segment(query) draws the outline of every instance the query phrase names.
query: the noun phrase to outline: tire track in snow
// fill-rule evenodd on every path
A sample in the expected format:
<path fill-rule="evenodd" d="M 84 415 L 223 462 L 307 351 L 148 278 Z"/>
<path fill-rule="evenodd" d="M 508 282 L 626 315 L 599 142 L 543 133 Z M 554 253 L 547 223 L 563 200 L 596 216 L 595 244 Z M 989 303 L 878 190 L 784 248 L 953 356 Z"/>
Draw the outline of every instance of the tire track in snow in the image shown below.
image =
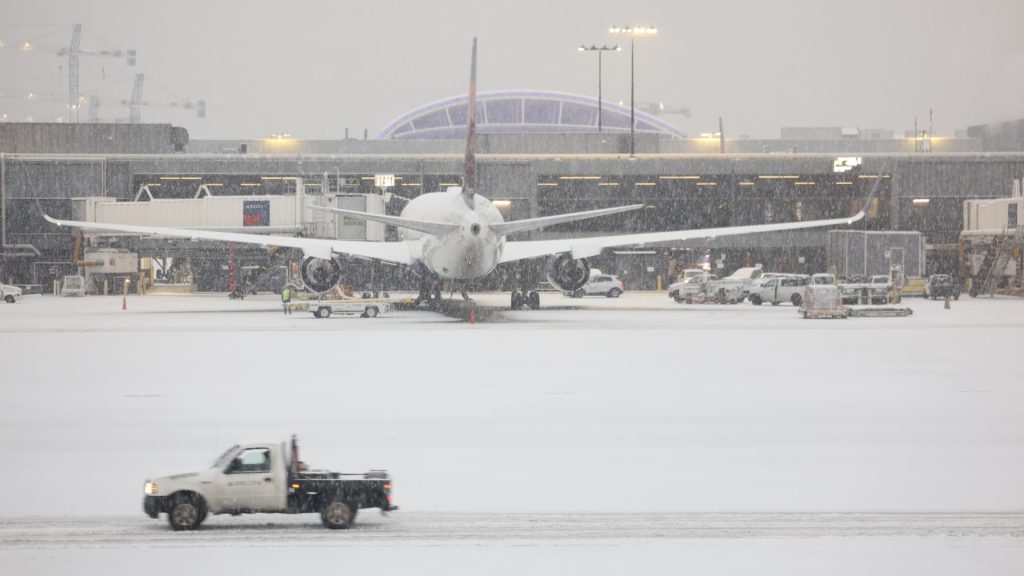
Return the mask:
<path fill-rule="evenodd" d="M 364 510 L 352 529 L 341 531 L 325 530 L 315 515 L 288 516 L 262 515 L 235 517 L 210 517 L 199 531 L 179 534 L 170 530 L 162 517 L 159 521 L 135 517 L 56 517 L 0 518 L 0 548 L 111 547 L 138 547 L 283 546 L 383 545 L 422 542 L 465 542 L 512 541 L 540 544 L 585 540 L 787 538 L 828 537 L 1003 537 L 1024 538 L 1024 512 L 988 513 L 728 513 L 500 513 L 400 512 L 385 516 Z"/>

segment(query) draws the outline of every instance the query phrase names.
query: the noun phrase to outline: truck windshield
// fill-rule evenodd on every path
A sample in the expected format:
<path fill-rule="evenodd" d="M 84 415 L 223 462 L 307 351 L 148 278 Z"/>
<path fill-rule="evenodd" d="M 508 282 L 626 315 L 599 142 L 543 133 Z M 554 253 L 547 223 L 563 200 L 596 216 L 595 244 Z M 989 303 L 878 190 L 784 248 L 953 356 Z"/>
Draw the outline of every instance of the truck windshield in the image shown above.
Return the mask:
<path fill-rule="evenodd" d="M 238 445 L 233 445 L 212 462 L 211 468 L 222 468 L 228 464 L 228 460 L 231 456 L 239 447 Z"/>

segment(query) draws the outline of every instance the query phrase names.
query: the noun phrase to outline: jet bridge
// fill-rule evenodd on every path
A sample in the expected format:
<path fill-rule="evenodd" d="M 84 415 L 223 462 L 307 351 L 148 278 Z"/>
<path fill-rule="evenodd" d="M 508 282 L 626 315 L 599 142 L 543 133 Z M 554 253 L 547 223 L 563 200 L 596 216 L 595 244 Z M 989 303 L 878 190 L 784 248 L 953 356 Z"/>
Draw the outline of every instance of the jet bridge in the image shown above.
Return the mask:
<path fill-rule="evenodd" d="M 307 195 L 300 182 L 294 195 L 214 195 L 206 185 L 200 185 L 194 197 L 185 199 L 164 199 L 156 197 L 148 185 L 141 186 L 133 201 L 119 201 L 106 197 L 84 197 L 72 199 L 72 219 L 90 222 L 256 233 L 303 236 L 351 240 L 384 241 L 384 224 L 346 219 L 339 215 L 309 208 L 319 206 L 382 214 L 386 211 L 383 196 L 370 194 L 341 194 Z M 91 231 L 88 236 L 131 236 L 123 233 Z"/>

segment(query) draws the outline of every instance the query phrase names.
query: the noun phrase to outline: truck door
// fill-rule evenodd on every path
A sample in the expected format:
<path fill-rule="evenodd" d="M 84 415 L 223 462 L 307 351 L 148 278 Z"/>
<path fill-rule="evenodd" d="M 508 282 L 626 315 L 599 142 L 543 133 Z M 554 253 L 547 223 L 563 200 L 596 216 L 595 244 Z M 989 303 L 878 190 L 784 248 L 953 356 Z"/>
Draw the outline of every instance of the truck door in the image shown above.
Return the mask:
<path fill-rule="evenodd" d="M 282 462 L 273 462 L 271 457 L 272 451 L 269 447 L 250 447 L 240 452 L 224 472 L 223 500 L 226 509 L 252 511 L 280 509 L 278 492 L 284 490 L 284 486 L 279 486 L 274 482 L 275 474 L 274 467 L 282 467 Z"/>
<path fill-rule="evenodd" d="M 766 289 L 765 295 L 768 297 L 769 302 L 777 302 L 778 283 L 777 279 L 773 279 L 765 280 L 764 286 Z"/>

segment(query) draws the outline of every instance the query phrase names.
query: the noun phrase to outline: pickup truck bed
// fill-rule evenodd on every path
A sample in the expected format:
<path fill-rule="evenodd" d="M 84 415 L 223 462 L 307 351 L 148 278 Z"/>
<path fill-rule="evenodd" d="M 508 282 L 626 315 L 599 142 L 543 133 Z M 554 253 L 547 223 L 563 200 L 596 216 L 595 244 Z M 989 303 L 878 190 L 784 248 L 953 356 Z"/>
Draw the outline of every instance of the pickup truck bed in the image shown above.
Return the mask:
<path fill-rule="evenodd" d="M 379 508 L 384 511 L 398 510 L 390 501 L 391 482 L 386 471 L 372 471 L 365 474 L 344 474 L 329 472 L 313 472 L 301 473 L 289 479 L 288 513 L 303 513 L 320 512 L 327 503 L 339 498 L 354 505 L 354 509 L 369 508 Z"/>

